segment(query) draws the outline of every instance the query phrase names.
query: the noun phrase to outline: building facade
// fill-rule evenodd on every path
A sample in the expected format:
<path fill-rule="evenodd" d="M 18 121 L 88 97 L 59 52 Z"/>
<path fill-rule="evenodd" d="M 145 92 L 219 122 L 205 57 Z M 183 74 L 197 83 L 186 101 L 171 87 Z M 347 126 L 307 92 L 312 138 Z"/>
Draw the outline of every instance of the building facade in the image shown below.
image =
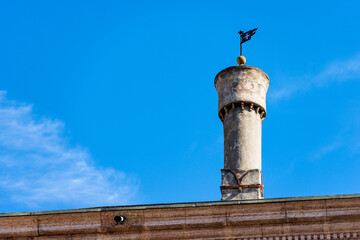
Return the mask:
<path fill-rule="evenodd" d="M 0 215 L 0 239 L 67 239 L 106 239 L 110 240 L 129 239 L 156 239 L 163 240 L 183 239 L 260 240 L 283 240 L 360 239 L 360 195 L 342 195 L 334 196 L 246 200 L 171 204 L 128 206 L 80 209 L 42 212 L 12 213 Z M 114 221 L 123 217 L 124 222 Z"/>

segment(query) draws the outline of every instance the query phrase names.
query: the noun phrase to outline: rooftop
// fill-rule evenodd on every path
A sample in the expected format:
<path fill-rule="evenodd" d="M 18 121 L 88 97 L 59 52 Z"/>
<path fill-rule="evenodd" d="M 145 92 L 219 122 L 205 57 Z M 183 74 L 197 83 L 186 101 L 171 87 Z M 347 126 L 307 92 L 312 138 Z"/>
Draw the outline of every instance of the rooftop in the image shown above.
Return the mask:
<path fill-rule="evenodd" d="M 175 203 L 156 204 L 134 205 L 112 206 L 72 209 L 60 210 L 42 211 L 26 212 L 4 213 L 0 213 L 0 217 L 25 216 L 47 215 L 54 214 L 80 213 L 93 212 L 120 211 L 140 210 L 153 209 L 178 208 L 204 207 L 215 206 L 240 205 L 273 203 L 307 201 L 316 200 L 344 199 L 360 198 L 360 194 L 347 194 L 345 195 L 332 195 L 318 196 L 296 197 L 278 198 L 262 199 L 244 200 L 222 201 L 213 201 L 197 202 Z"/>

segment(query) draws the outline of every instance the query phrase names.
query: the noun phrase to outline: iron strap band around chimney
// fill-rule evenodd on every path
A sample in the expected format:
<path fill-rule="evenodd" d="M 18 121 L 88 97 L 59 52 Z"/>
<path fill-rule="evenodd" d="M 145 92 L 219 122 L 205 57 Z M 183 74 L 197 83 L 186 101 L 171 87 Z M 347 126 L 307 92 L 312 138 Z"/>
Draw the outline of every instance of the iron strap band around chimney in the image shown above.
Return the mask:
<path fill-rule="evenodd" d="M 235 178 L 236 179 L 238 183 L 237 185 L 233 185 L 221 186 L 220 187 L 221 190 L 230 189 L 238 189 L 241 191 L 242 188 L 259 188 L 263 193 L 264 185 L 262 184 L 253 184 L 249 185 L 241 184 L 244 177 L 250 172 L 254 169 L 246 171 L 244 175 L 241 178 L 241 180 L 239 179 L 234 171 L 230 169 L 221 169 L 221 171 L 228 172 L 232 173 Z"/>
<path fill-rule="evenodd" d="M 264 185 L 260 184 L 255 184 L 253 185 L 232 185 L 224 186 L 220 186 L 220 190 L 234 189 L 238 189 L 240 193 L 241 191 L 242 193 L 242 189 L 245 188 L 256 188 L 260 189 L 261 197 L 263 197 L 263 193 Z"/>
<path fill-rule="evenodd" d="M 262 189 L 265 187 L 261 184 L 255 184 L 251 185 L 236 185 L 220 186 L 220 188 L 221 190 L 226 189 L 232 189 L 247 188 L 258 188 Z"/>

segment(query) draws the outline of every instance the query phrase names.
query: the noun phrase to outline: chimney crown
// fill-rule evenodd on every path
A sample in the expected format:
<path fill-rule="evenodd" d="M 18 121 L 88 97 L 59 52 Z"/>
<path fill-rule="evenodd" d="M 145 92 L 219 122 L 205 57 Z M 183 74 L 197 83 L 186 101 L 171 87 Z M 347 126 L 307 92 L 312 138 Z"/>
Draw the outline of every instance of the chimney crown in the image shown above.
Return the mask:
<path fill-rule="evenodd" d="M 218 92 L 218 111 L 219 111 L 229 104 L 242 101 L 242 102 L 253 103 L 261 107 L 266 112 L 266 93 L 268 89 L 269 85 L 269 78 L 267 74 L 260 69 L 250 66 L 240 65 L 242 66 L 233 66 L 225 69 L 219 72 L 215 78 L 215 86 Z"/>

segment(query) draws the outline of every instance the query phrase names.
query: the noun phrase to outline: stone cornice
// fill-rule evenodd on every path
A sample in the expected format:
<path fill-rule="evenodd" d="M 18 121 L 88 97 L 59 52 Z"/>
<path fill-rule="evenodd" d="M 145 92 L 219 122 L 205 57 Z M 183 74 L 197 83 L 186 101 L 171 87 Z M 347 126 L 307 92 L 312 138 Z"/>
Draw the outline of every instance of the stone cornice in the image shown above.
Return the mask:
<path fill-rule="evenodd" d="M 236 71 L 244 69 L 251 69 L 256 70 L 260 72 L 269 80 L 269 78 L 267 74 L 262 70 L 258 68 L 251 66 L 245 65 L 242 65 L 238 66 L 232 66 L 225 69 L 224 69 L 217 74 L 215 78 L 214 85 L 216 85 L 218 77 L 229 72 Z"/>
<path fill-rule="evenodd" d="M 253 239 L 331 239 L 358 238 L 360 227 L 360 196 L 351 198 L 317 199 L 312 200 L 274 201 L 258 200 L 252 203 L 238 204 L 240 202 L 251 202 L 249 201 L 240 201 L 205 203 L 197 203 L 204 206 L 195 206 L 191 203 L 175 206 L 163 205 L 163 207 L 154 208 L 132 209 L 116 209 L 106 208 L 95 211 L 62 212 L 47 214 L 3 216 L 0 220 L 0 238 L 13 237 L 41 237 L 46 240 L 52 237 L 70 235 L 74 238 L 98 239 L 99 236 L 106 235 L 108 239 Z M 124 224 L 116 224 L 113 217 L 117 215 L 121 215 L 126 217 Z"/>

